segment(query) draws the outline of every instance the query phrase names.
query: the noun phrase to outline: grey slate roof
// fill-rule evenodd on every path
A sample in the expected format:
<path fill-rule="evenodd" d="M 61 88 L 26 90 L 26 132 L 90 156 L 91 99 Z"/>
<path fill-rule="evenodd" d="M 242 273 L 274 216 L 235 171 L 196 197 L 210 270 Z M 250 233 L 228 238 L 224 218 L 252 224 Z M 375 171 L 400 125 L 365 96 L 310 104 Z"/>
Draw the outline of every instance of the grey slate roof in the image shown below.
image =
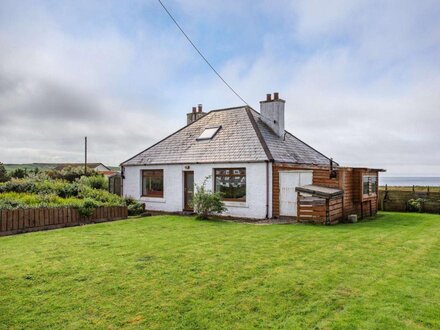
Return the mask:
<path fill-rule="evenodd" d="M 286 131 L 284 138 L 282 138 L 275 134 L 261 119 L 261 115 L 253 109 L 252 114 L 256 122 L 266 144 L 274 160 L 280 162 L 302 164 L 329 165 L 329 159 L 324 155 Z"/>
<path fill-rule="evenodd" d="M 258 162 L 270 160 L 289 163 L 305 164 L 328 165 L 329 159 L 317 151 L 287 132 L 284 138 L 278 137 L 260 118 L 260 114 L 248 107 L 239 107 L 230 109 L 214 110 L 203 117 L 178 131 L 121 164 L 122 166 L 157 164 L 213 163 L 217 162 Z M 215 126 L 222 126 L 212 140 L 202 141 L 196 141 L 205 128 Z"/>

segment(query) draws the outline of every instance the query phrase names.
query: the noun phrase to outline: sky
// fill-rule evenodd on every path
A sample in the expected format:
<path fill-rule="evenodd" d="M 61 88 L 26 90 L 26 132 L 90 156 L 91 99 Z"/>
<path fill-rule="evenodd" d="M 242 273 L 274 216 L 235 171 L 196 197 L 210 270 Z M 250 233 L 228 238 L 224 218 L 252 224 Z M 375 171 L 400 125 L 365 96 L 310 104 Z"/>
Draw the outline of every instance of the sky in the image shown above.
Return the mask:
<path fill-rule="evenodd" d="M 220 0 L 162 0 L 172 14 L 213 65 L 229 83 L 256 111 L 267 93 L 278 92 L 286 102 L 286 129 L 344 166 L 364 166 L 387 169 L 388 176 L 440 176 L 440 2 L 436 0 L 357 1 L 347 0 L 320 1 Z M 200 102 L 206 110 L 243 105 L 241 101 L 223 84 L 189 44 L 156 0 L 138 1 L 12 1 L 0 0 L 0 162 L 7 163 L 49 162 L 81 162 L 83 158 L 83 138 L 87 135 L 89 143 L 89 160 L 117 165 L 185 125 L 187 112 Z"/>

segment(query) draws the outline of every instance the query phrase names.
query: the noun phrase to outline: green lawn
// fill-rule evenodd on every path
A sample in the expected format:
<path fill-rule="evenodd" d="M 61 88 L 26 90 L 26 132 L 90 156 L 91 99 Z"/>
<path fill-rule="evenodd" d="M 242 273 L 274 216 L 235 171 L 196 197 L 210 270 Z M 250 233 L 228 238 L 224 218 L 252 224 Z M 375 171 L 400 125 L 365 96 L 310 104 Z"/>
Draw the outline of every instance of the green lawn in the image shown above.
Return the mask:
<path fill-rule="evenodd" d="M 0 327 L 19 329 L 77 328 L 220 329 L 278 328 L 291 329 L 403 329 L 440 328 L 440 215 L 382 213 L 373 221 L 338 226 L 276 225 L 261 226 L 222 222 L 198 221 L 190 217 L 160 216 L 41 232 L 0 238 Z"/>

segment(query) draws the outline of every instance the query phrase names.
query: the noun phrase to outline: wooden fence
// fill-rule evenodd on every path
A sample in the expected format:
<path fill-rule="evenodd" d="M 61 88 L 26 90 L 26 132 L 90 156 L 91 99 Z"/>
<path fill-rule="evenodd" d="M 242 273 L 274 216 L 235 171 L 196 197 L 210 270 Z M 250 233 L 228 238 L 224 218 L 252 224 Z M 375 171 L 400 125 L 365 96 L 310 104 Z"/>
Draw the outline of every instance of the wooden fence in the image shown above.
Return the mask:
<path fill-rule="evenodd" d="M 96 208 L 90 217 L 80 217 L 77 209 L 73 208 L 44 208 L 26 209 L 0 210 L 0 236 L 8 235 L 27 232 L 59 228 L 84 224 L 109 221 L 121 219 L 126 219 L 128 215 L 128 211 L 126 206 L 117 206 L 115 207 L 100 207 Z"/>
<path fill-rule="evenodd" d="M 396 190 L 379 190 L 379 209 L 385 211 L 397 211 L 402 212 L 407 211 L 407 202 L 411 199 L 422 199 L 421 206 L 422 212 L 431 213 L 440 213 L 440 192 L 421 191 L 401 190 Z"/>

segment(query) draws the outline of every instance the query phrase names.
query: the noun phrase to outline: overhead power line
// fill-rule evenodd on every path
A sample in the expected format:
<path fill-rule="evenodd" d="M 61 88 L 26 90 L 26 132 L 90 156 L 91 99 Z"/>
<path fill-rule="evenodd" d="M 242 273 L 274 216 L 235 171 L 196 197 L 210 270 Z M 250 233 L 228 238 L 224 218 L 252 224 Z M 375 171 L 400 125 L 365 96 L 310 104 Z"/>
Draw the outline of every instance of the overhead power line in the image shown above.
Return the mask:
<path fill-rule="evenodd" d="M 249 105 L 226 81 L 219 73 L 211 64 L 192 41 L 172 15 L 162 2 L 161 0 L 158 0 L 159 3 L 182 33 L 197 52 L 207 64 L 213 71 L 222 81 L 243 103 L 249 106 Z"/>

